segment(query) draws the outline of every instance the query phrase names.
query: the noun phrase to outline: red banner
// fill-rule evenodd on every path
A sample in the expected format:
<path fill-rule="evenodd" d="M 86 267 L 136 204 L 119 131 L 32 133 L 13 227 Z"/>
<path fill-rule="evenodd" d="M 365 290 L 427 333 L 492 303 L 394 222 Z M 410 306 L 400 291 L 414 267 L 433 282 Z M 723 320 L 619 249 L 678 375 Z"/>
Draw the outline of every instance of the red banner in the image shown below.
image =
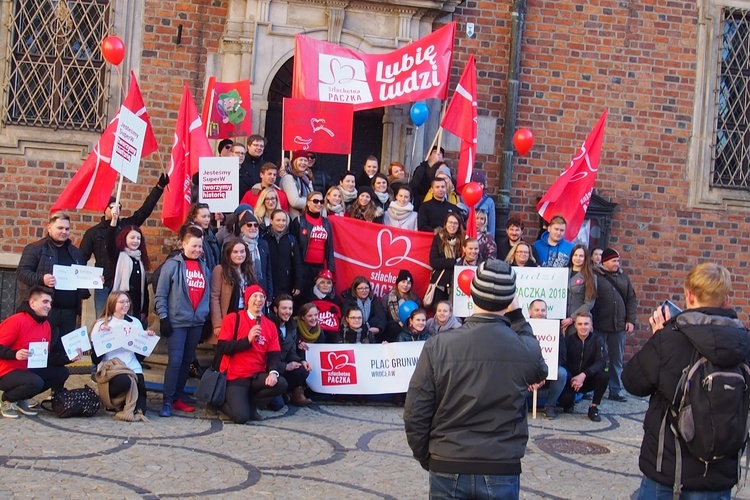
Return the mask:
<path fill-rule="evenodd" d="M 428 98 L 446 99 L 448 88 L 456 23 L 452 22 L 446 26 L 406 46 L 391 52 L 382 54 L 368 54 L 301 35 L 296 36 L 292 98 L 351 103 L 356 111 L 412 102 Z"/>
<path fill-rule="evenodd" d="M 598 122 L 572 160 L 567 168 L 554 183 L 543 197 L 537 206 L 538 213 L 547 221 L 557 215 L 563 216 L 567 221 L 565 237 L 568 241 L 573 241 L 579 233 L 589 204 L 597 176 L 608 110 L 604 110 Z"/>
<path fill-rule="evenodd" d="M 399 270 L 406 269 L 412 273 L 414 279 L 413 290 L 418 296 L 423 297 L 430 279 L 429 253 L 433 238 L 433 233 L 406 230 L 345 217 L 331 217 L 327 219 L 332 223 L 335 261 L 335 291 L 340 294 L 350 286 L 356 276 L 365 276 L 373 286 L 373 293 L 380 298 L 396 285 L 396 280 Z"/>
<path fill-rule="evenodd" d="M 215 77 L 211 77 L 209 81 L 202 114 L 202 120 L 206 125 L 208 139 L 220 139 L 236 137 L 246 137 L 252 135 L 251 119 L 252 115 L 250 108 L 251 103 L 250 80 L 245 80 L 234 82 L 216 82 Z"/>
<path fill-rule="evenodd" d="M 282 149 L 294 151 L 300 149 L 318 153 L 326 153 L 346 155 L 351 152 L 354 107 L 351 104 L 284 98 L 283 103 L 283 118 Z"/>

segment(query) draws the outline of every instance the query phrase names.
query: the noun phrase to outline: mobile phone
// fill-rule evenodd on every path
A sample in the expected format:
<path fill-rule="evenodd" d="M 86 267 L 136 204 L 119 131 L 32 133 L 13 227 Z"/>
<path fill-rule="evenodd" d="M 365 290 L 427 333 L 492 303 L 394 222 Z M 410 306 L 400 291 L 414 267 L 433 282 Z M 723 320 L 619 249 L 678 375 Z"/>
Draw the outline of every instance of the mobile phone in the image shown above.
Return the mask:
<path fill-rule="evenodd" d="M 666 317 L 666 312 L 668 309 L 671 318 L 673 318 L 683 311 L 671 301 L 667 299 L 661 303 L 662 312 Z"/>

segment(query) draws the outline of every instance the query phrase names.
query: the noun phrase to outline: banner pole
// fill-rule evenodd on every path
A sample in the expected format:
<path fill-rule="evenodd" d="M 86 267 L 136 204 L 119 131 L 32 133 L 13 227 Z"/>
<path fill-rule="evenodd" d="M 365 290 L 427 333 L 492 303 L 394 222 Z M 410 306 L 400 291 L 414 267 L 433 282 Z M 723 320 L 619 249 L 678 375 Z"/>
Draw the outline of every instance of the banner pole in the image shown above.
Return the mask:
<path fill-rule="evenodd" d="M 435 135 L 429 149 L 428 150 L 424 159 L 424 162 L 428 160 L 431 153 L 432 149 L 436 144 L 438 137 L 438 136 L 442 130 L 442 127 L 439 127 L 438 131 Z"/>
<path fill-rule="evenodd" d="M 351 170 L 351 153 L 350 153 L 346 156 L 348 156 L 347 167 L 347 172 L 350 172 Z"/>
<path fill-rule="evenodd" d="M 442 126 L 441 126 L 438 131 L 438 138 L 437 145 L 438 151 L 441 147 L 443 133 L 443 129 Z M 441 124 L 445 116 L 447 105 L 447 101 L 443 101 L 443 108 L 441 114 L 441 118 L 440 122 Z"/>
<path fill-rule="evenodd" d="M 123 175 L 120 171 L 119 175 L 119 179 L 116 196 L 115 202 L 116 206 L 118 209 L 118 221 L 119 219 L 119 210 L 121 194 L 123 183 Z M 117 222 L 114 217 L 113 217 L 111 221 L 111 226 L 114 227 L 116 226 Z"/>
<path fill-rule="evenodd" d="M 532 412 L 532 419 L 536 419 L 537 417 L 537 403 L 538 397 L 537 390 L 536 387 L 533 391 Z"/>
<path fill-rule="evenodd" d="M 414 160 L 417 138 L 419 126 L 415 127 L 415 132 L 413 136 L 413 141 L 412 150 L 409 163 L 409 172 L 407 177 L 407 181 L 410 182 L 412 177 L 415 166 L 414 165 Z M 434 145 L 434 140 L 433 143 Z"/>

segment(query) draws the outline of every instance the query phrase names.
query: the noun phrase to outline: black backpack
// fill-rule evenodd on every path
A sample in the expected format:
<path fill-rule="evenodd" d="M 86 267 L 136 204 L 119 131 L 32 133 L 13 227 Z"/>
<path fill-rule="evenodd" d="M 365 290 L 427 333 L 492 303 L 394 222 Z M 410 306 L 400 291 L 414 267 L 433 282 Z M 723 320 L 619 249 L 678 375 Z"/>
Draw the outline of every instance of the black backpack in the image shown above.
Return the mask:
<path fill-rule="evenodd" d="M 690 364 L 684 368 L 669 409 L 662 421 L 659 436 L 659 446 L 657 460 L 657 471 L 661 472 L 661 463 L 664 450 L 665 427 L 668 423 L 675 437 L 675 495 L 679 496 L 681 489 L 682 464 L 680 436 L 691 455 L 704 462 L 706 468 L 712 463 L 727 457 L 739 457 L 746 445 L 750 428 L 750 368 L 745 362 L 729 367 L 720 367 L 713 364 L 696 349 Z M 674 327 L 679 330 L 677 321 Z"/>

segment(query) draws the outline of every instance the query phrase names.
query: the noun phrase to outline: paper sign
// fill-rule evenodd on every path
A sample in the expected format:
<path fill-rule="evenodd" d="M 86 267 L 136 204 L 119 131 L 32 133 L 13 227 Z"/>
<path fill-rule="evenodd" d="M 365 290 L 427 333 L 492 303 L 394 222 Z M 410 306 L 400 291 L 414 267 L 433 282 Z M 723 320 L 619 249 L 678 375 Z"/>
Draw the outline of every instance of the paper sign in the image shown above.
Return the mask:
<path fill-rule="evenodd" d="M 90 350 L 91 346 L 87 333 L 87 329 L 85 326 L 75 330 L 61 337 L 61 340 L 66 353 L 69 359 L 72 360 L 78 355 L 78 348 L 83 352 Z"/>
<path fill-rule="evenodd" d="M 91 341 L 94 349 L 97 356 L 101 356 L 118 348 L 122 347 L 122 341 L 121 334 L 119 334 L 114 330 L 100 330 L 92 334 Z"/>
<path fill-rule="evenodd" d="M 538 319 L 527 319 L 532 328 L 534 335 L 539 342 L 542 351 L 542 355 L 548 367 L 548 375 L 547 380 L 557 380 L 559 353 L 560 320 Z"/>
<path fill-rule="evenodd" d="M 543 299 L 547 305 L 547 319 L 563 319 L 567 316 L 568 268 L 517 267 L 513 267 L 516 274 L 516 292 L 520 305 L 525 317 L 529 318 L 528 307 L 534 299 Z"/>
<path fill-rule="evenodd" d="M 30 342 L 28 348 L 31 354 L 27 361 L 27 368 L 31 369 L 36 368 L 47 368 L 48 350 L 49 342 Z"/>
<path fill-rule="evenodd" d="M 56 279 L 54 288 L 57 290 L 77 290 L 76 276 L 71 266 L 53 265 L 53 275 Z"/>
<path fill-rule="evenodd" d="M 474 306 L 473 301 L 470 296 L 466 295 L 458 286 L 458 276 L 465 270 L 476 271 L 476 266 L 455 266 L 454 269 L 453 288 L 454 292 L 453 297 L 454 316 L 463 318 L 471 316 L 474 312 Z"/>
<path fill-rule="evenodd" d="M 147 126 L 146 122 L 139 117 L 123 105 L 120 109 L 119 117 L 112 154 L 111 167 L 133 182 L 137 182 L 138 173 L 143 145 L 144 138 Z"/>
<path fill-rule="evenodd" d="M 199 162 L 199 202 L 208 204 L 211 212 L 233 212 L 239 203 L 239 162 L 237 157 L 200 157 Z"/>
<path fill-rule="evenodd" d="M 78 265 L 72 265 L 71 267 L 75 275 L 77 288 L 90 289 L 103 289 L 103 268 Z"/>
<path fill-rule="evenodd" d="M 152 353 L 160 338 L 159 336 L 153 335 L 149 336 L 145 331 L 141 330 L 128 336 L 122 346 L 124 348 L 142 356 L 148 357 Z"/>

